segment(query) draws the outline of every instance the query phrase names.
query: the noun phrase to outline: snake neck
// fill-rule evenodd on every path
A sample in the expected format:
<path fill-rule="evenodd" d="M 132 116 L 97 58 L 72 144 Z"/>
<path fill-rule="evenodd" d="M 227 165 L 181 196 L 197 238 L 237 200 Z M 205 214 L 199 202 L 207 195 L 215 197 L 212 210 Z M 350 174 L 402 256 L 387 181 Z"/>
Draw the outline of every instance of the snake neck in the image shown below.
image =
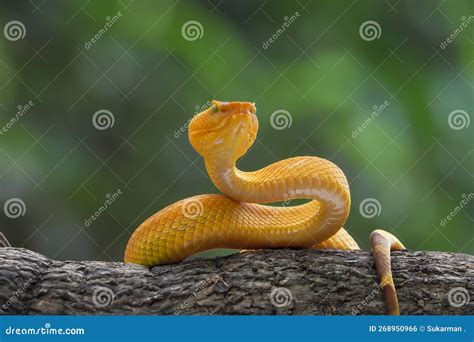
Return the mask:
<path fill-rule="evenodd" d="M 300 239 L 308 239 L 307 233 L 325 238 L 331 236 L 341 228 L 347 219 L 350 208 L 350 194 L 347 180 L 343 172 L 333 163 L 324 159 L 309 156 L 292 158 L 280 161 L 256 171 L 246 172 L 239 170 L 236 166 L 236 160 L 226 159 L 224 155 L 205 159 L 207 171 L 213 182 L 221 192 L 235 200 L 242 202 L 257 203 L 268 203 L 298 199 L 308 199 L 316 201 L 290 208 L 297 211 L 300 206 L 302 211 L 307 211 L 309 206 L 314 206 L 314 222 L 309 223 L 307 228 Z"/>

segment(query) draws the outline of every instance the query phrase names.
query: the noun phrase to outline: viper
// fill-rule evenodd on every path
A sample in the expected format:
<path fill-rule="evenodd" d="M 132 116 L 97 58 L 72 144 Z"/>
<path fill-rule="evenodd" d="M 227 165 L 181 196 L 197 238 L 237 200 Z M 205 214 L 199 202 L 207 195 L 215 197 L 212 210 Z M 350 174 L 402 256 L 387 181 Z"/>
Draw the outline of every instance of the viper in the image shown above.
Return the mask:
<path fill-rule="evenodd" d="M 302 156 L 282 160 L 258 170 L 248 172 L 239 170 L 235 164 L 249 149 L 256 139 L 259 124 L 257 119 L 255 104 L 248 102 L 226 102 L 212 101 L 212 106 L 193 117 L 189 125 L 188 134 L 191 145 L 204 159 L 207 172 L 213 183 L 223 194 L 208 194 L 191 197 L 172 204 L 157 212 L 140 225 L 131 236 L 125 251 L 125 262 L 150 266 L 180 262 L 192 254 L 215 248 L 248 249 L 283 248 L 307 248 L 357 250 L 360 246 L 343 227 L 349 215 L 351 200 L 347 178 L 340 168 L 330 161 L 313 156 Z M 389 314 L 399 314 L 399 306 L 391 269 L 390 250 L 400 250 L 405 248 L 395 236 L 383 230 L 377 229 L 372 232 L 370 239 L 375 266 L 379 276 Z M 307 199 L 306 203 L 293 206 L 275 206 L 263 205 L 275 202 L 286 202 L 294 199 Z"/>

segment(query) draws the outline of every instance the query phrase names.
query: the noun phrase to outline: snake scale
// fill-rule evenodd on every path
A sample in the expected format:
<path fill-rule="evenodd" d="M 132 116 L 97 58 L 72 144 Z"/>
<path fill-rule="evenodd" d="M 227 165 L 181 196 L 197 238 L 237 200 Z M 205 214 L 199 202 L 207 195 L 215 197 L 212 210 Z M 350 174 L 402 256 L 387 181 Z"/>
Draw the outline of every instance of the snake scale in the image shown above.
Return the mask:
<path fill-rule="evenodd" d="M 348 182 L 343 172 L 333 163 L 325 159 L 312 156 L 295 157 L 279 161 L 256 171 L 244 172 L 236 167 L 236 161 L 245 154 L 255 141 L 259 125 L 254 104 L 249 102 L 226 102 L 212 101 L 212 105 L 191 120 L 188 133 L 191 145 L 204 159 L 207 172 L 214 184 L 225 195 L 209 194 L 191 197 L 172 204 L 154 214 L 139 226 L 132 235 L 125 250 L 125 262 L 151 266 L 178 262 L 195 253 L 215 248 L 252 249 L 293 247 L 298 248 L 327 248 L 351 250 L 360 249 L 355 241 L 343 227 L 349 215 L 351 200 Z M 382 230 L 375 230 L 370 237 L 374 259 L 386 300 L 389 314 L 399 314 L 399 307 L 390 264 L 390 250 L 405 249 L 398 239 L 391 234 Z M 277 207 L 262 204 L 289 200 L 306 199 L 311 201 L 300 205 Z"/>

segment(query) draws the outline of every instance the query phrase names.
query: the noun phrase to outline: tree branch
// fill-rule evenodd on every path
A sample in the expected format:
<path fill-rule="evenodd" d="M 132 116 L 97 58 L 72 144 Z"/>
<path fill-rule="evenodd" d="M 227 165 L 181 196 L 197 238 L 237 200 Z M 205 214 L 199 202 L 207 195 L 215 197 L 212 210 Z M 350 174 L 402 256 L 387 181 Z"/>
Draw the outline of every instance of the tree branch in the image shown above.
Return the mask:
<path fill-rule="evenodd" d="M 308 250 L 259 250 L 213 259 L 194 259 L 178 264 L 149 268 L 118 262 L 81 261 L 55 261 L 28 250 L 8 247 L 0 249 L 0 308 L 4 314 L 260 314 L 340 315 L 361 314 L 385 314 L 385 307 L 370 253 L 362 251 Z M 392 264 L 402 314 L 425 314 L 429 315 L 474 314 L 474 307 L 469 297 L 474 299 L 473 276 L 474 256 L 463 254 L 432 252 L 394 252 Z"/>

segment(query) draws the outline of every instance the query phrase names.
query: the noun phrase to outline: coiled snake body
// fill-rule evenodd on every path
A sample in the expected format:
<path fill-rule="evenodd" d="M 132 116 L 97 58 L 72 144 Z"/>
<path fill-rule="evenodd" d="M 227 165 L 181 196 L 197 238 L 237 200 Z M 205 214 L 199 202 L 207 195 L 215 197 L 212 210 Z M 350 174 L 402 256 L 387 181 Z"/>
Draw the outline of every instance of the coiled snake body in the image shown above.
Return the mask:
<path fill-rule="evenodd" d="M 280 161 L 253 172 L 244 172 L 236 168 L 236 161 L 244 155 L 256 139 L 258 124 L 255 105 L 248 102 L 223 102 L 213 101 L 211 107 L 195 116 L 189 124 L 189 139 L 195 150 L 204 157 L 207 171 L 212 181 L 224 195 L 210 194 L 191 197 L 170 205 L 156 213 L 139 226 L 130 238 L 125 251 L 125 261 L 150 266 L 178 262 L 197 252 L 215 248 L 251 249 L 295 247 L 306 248 L 330 248 L 352 250 L 360 248 L 343 226 L 349 214 L 351 200 L 348 182 L 343 172 L 334 164 L 327 160 L 309 156 L 292 158 Z M 390 266 L 390 250 L 405 248 L 394 236 L 382 230 L 376 230 L 370 235 L 376 267 L 379 274 L 390 314 L 399 314 L 398 303 Z M 290 207 L 265 206 L 261 204 L 282 201 L 287 201 L 292 199 L 311 199 L 306 204 Z"/>

